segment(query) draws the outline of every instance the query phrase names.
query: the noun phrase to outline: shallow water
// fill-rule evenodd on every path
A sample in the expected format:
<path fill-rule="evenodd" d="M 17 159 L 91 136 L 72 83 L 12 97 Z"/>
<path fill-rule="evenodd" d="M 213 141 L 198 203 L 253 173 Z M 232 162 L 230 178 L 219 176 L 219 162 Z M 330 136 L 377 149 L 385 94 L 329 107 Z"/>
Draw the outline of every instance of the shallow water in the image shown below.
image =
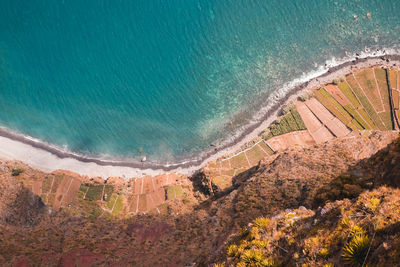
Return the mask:
<path fill-rule="evenodd" d="M 140 146 L 150 160 L 174 161 L 202 150 L 211 143 L 230 135 L 240 124 L 246 123 L 260 106 L 268 103 L 267 96 L 286 83 L 318 69 L 329 60 L 362 51 L 367 47 L 371 49 L 397 48 L 400 40 L 400 1 L 335 1 L 315 0 L 301 1 L 277 0 L 199 1 L 185 0 L 163 1 L 94 0 L 82 1 L 74 0 L 54 1 L 1 0 L 0 8 L 0 125 L 73 151 L 86 154 L 137 157 Z M 371 19 L 365 18 L 370 11 Z"/>

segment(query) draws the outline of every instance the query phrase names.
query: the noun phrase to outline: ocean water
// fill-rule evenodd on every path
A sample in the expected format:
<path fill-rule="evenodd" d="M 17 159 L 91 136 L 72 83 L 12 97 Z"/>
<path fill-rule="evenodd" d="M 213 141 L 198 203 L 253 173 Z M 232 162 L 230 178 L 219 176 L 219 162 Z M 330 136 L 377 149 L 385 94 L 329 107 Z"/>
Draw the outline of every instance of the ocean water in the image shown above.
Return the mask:
<path fill-rule="evenodd" d="M 397 49 L 400 42 L 400 0 L 338 0 L 334 1 L 320 0 L 297 1 L 293 0 L 195 0 L 84 0 L 0 0 L 0 125 L 65 149 L 82 154 L 136 158 L 140 147 L 150 161 L 166 161 L 173 162 L 202 151 L 212 143 L 230 136 L 239 126 L 250 122 L 252 117 L 259 109 L 273 101 L 267 97 L 289 82 L 316 71 L 327 62 L 369 49 Z M 371 18 L 365 18 L 369 11 Z"/>

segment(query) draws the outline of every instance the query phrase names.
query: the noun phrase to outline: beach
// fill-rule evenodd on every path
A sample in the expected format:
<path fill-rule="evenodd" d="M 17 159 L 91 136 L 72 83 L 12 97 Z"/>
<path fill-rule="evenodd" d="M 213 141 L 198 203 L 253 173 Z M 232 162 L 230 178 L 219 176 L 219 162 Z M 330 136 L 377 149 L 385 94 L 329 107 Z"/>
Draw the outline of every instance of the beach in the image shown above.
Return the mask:
<path fill-rule="evenodd" d="M 252 123 L 239 129 L 234 135 L 204 151 L 199 157 L 185 160 L 181 162 L 168 163 L 139 162 L 132 160 L 115 160 L 98 158 L 81 155 L 47 144 L 39 140 L 16 133 L 4 128 L 0 129 L 0 158 L 8 160 L 18 160 L 45 171 L 49 172 L 60 169 L 71 171 L 82 175 L 103 177 L 118 176 L 126 179 L 148 175 L 154 176 L 166 172 L 177 172 L 188 175 L 205 166 L 208 162 L 213 161 L 225 155 L 237 152 L 241 147 L 261 134 L 278 116 L 281 109 L 287 103 L 319 85 L 330 83 L 335 78 L 342 77 L 354 70 L 379 65 L 390 67 L 400 64 L 400 55 L 394 54 L 388 54 L 384 51 L 377 51 L 372 53 L 360 53 L 340 62 L 325 66 L 319 71 L 293 82 L 274 92 L 266 102 L 271 103 L 263 108 L 252 118 Z"/>

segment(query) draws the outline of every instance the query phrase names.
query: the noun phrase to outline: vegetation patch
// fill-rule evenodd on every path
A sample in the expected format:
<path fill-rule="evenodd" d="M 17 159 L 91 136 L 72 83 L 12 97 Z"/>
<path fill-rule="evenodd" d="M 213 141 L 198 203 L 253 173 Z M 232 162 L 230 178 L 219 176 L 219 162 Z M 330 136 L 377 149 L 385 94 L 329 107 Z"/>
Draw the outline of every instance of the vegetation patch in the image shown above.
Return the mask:
<path fill-rule="evenodd" d="M 121 212 L 123 208 L 123 200 L 122 196 L 119 195 L 116 199 L 116 204 L 115 202 L 114 208 L 112 212 L 113 215 L 119 215 Z"/>
<path fill-rule="evenodd" d="M 228 177 L 222 176 L 219 176 L 212 178 L 212 183 L 222 190 L 227 188 L 231 186 L 232 186 L 232 179 Z"/>
<path fill-rule="evenodd" d="M 89 188 L 86 194 L 85 199 L 86 200 L 92 201 L 96 201 L 101 200 L 103 192 L 104 185 L 89 185 Z"/>
<path fill-rule="evenodd" d="M 112 185 L 105 185 L 104 190 L 104 201 L 108 201 L 113 193 L 114 189 Z"/>
<path fill-rule="evenodd" d="M 12 176 L 18 176 L 25 171 L 24 170 L 23 168 L 22 168 L 15 168 L 17 169 L 12 169 Z"/>
<path fill-rule="evenodd" d="M 183 195 L 183 191 L 181 186 L 180 185 L 176 185 L 174 186 L 169 186 L 167 189 L 167 199 L 169 200 L 177 198 L 181 198 Z"/>
<path fill-rule="evenodd" d="M 85 184 L 81 184 L 79 189 L 77 193 L 77 197 L 81 199 L 83 199 L 86 193 L 89 188 L 89 185 Z"/>
<path fill-rule="evenodd" d="M 376 68 L 374 69 L 375 73 L 375 76 L 378 84 L 378 88 L 380 91 L 380 96 L 381 94 L 383 104 L 384 112 L 383 112 L 379 114 L 386 127 L 387 130 L 392 130 L 393 128 L 392 129 L 391 111 L 390 107 L 389 96 L 388 87 L 386 79 L 386 71 L 380 68 Z"/>
<path fill-rule="evenodd" d="M 270 155 L 274 154 L 274 152 L 268 145 L 263 142 L 261 142 L 258 144 L 262 149 L 262 150 L 269 154 Z"/>
<path fill-rule="evenodd" d="M 232 168 L 248 167 L 249 165 L 247 161 L 246 157 L 244 153 L 241 153 L 230 159 Z"/>
<path fill-rule="evenodd" d="M 395 70 L 389 70 L 389 80 L 391 88 L 392 89 L 400 89 L 396 86 L 398 85 L 397 80 L 398 79 L 397 76 L 397 71 Z"/>
<path fill-rule="evenodd" d="M 54 178 L 52 177 L 47 177 L 43 180 L 42 185 L 42 193 L 45 194 L 50 192 L 51 186 L 52 183 Z"/>
<path fill-rule="evenodd" d="M 367 126 L 363 120 L 358 116 L 357 112 L 350 110 L 354 112 L 354 114 L 349 113 L 346 109 L 323 88 L 322 88 L 315 92 L 315 94 L 316 98 L 332 113 L 340 120 L 354 130 L 361 130 L 365 128 Z M 353 115 L 353 117 L 358 117 L 358 119 L 362 121 L 360 122 L 358 121 L 353 119 L 351 115 Z M 362 123 L 365 127 L 361 126 Z"/>
<path fill-rule="evenodd" d="M 294 107 L 290 106 L 289 107 L 289 108 L 284 109 L 284 115 L 278 118 L 262 135 L 263 139 L 267 140 L 272 137 L 282 135 L 291 132 L 301 130 L 306 130 L 305 124 L 304 123 L 300 115 Z"/>
<path fill-rule="evenodd" d="M 112 194 L 112 195 L 109 199 L 109 200 L 105 205 L 105 206 L 108 210 L 112 210 L 114 206 L 115 202 L 116 201 L 118 196 L 116 194 Z"/>
<path fill-rule="evenodd" d="M 381 99 L 379 96 L 379 94 L 377 86 L 373 69 L 366 69 L 360 72 L 359 72 L 354 75 L 359 83 L 368 99 L 377 112 L 382 111 L 384 109 L 382 105 Z"/>
<path fill-rule="evenodd" d="M 347 80 L 352 89 L 357 96 L 368 115 L 372 120 L 377 127 L 381 130 L 384 130 L 385 128 L 378 115 L 366 96 L 365 95 L 362 90 L 358 86 L 356 81 L 352 75 L 347 76 Z"/>
<path fill-rule="evenodd" d="M 256 145 L 251 148 L 251 149 L 246 151 L 246 154 L 249 160 L 251 165 L 255 165 L 256 164 L 262 159 L 265 157 L 265 153 L 262 151 L 258 145 Z"/>

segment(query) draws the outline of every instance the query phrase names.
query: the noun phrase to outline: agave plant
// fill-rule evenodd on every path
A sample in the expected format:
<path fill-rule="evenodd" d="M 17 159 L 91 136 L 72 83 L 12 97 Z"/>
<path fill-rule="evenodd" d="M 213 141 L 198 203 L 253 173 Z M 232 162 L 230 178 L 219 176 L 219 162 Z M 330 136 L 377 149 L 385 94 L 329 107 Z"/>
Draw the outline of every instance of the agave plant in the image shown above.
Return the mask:
<path fill-rule="evenodd" d="M 269 258 L 265 258 L 265 256 L 261 251 L 253 250 L 245 250 L 243 254 L 242 253 L 241 261 L 236 265 L 238 266 L 242 266 L 263 267 L 277 267 L 281 265 L 277 262 Z"/>
<path fill-rule="evenodd" d="M 265 230 L 269 228 L 268 227 L 270 220 L 268 218 L 264 217 L 260 217 L 256 219 L 253 222 L 256 227 L 260 228 Z"/>
<path fill-rule="evenodd" d="M 358 235 L 365 235 L 366 233 L 366 232 L 361 226 L 357 225 L 353 226 L 350 230 L 350 235 L 354 237 Z"/>
<path fill-rule="evenodd" d="M 344 247 L 343 251 L 342 258 L 345 264 L 351 266 L 361 266 L 364 262 L 365 258 L 371 242 L 369 238 L 364 234 L 359 234 L 354 236 L 352 240 Z"/>

